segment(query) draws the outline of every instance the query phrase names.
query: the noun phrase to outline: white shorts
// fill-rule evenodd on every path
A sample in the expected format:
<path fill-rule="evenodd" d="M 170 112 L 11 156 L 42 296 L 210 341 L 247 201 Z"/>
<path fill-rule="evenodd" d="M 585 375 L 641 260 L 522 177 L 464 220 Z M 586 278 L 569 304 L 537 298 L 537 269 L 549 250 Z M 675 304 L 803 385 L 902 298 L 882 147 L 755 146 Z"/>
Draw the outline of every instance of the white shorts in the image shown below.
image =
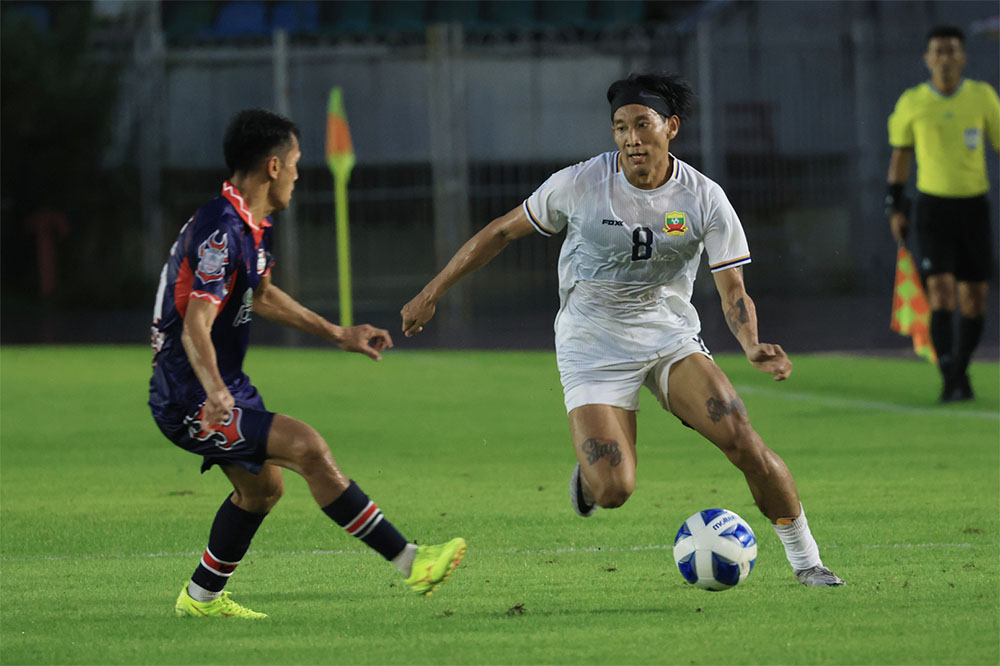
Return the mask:
<path fill-rule="evenodd" d="M 588 404 L 605 404 L 633 411 L 639 411 L 639 388 L 644 385 L 656 396 L 663 408 L 670 412 L 667 392 L 669 372 L 673 364 L 695 353 L 700 353 L 711 359 L 711 354 L 698 335 L 682 339 L 680 344 L 668 350 L 656 358 L 643 362 L 628 362 L 598 367 L 560 367 L 560 373 L 567 413 L 578 407 Z"/>

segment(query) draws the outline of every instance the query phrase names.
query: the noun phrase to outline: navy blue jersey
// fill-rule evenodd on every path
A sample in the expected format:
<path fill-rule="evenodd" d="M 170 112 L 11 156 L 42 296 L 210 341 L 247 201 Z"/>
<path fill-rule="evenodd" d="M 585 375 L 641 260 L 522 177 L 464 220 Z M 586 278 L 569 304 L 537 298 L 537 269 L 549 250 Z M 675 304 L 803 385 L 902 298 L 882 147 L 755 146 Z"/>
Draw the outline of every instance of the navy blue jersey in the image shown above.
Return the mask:
<path fill-rule="evenodd" d="M 161 273 L 152 322 L 153 369 L 149 403 L 155 417 L 170 419 L 205 400 L 205 393 L 191 366 L 181 341 L 184 315 L 191 299 L 203 299 L 218 306 L 218 314 L 213 324 L 211 335 L 221 377 L 235 398 L 253 389 L 242 367 L 248 344 L 253 293 L 263 277 L 269 275 L 274 262 L 271 253 L 273 230 L 269 219 L 256 221 L 236 188 L 226 181 L 220 195 L 202 206 L 182 228 Z"/>

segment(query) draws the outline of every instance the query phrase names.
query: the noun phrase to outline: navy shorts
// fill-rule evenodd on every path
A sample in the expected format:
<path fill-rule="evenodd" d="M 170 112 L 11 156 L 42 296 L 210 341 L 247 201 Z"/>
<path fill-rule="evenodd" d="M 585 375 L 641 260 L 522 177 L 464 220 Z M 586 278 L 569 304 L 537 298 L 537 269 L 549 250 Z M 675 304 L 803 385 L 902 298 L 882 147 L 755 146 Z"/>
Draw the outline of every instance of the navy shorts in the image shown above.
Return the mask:
<path fill-rule="evenodd" d="M 977 282 L 988 281 L 991 277 L 992 247 L 990 236 L 989 204 L 986 195 L 969 198 L 945 198 L 920 193 L 916 200 L 914 226 L 918 250 L 920 272 L 924 277 L 949 273 L 961 282 Z"/>
<path fill-rule="evenodd" d="M 204 402 L 171 412 L 175 416 L 159 416 L 154 413 L 154 420 L 167 438 L 182 449 L 203 456 L 202 473 L 214 465 L 238 465 L 255 474 L 259 473 L 267 456 L 267 441 L 275 414 L 266 410 L 262 399 L 256 388 L 251 386 L 252 392 L 234 397 L 236 403 L 227 422 L 204 431 L 202 427 L 201 418 Z"/>

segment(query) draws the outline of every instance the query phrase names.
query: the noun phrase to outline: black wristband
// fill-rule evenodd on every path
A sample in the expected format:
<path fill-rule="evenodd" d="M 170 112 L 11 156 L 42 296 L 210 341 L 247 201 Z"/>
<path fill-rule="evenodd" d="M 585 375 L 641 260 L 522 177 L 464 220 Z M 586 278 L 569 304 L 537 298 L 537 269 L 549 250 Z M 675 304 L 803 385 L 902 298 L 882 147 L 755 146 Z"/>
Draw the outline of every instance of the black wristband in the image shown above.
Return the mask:
<path fill-rule="evenodd" d="M 889 183 L 887 186 L 887 191 L 884 202 L 886 218 L 890 216 L 895 212 L 900 212 L 907 216 L 910 208 L 910 202 L 904 193 L 904 184 L 900 183 Z"/>

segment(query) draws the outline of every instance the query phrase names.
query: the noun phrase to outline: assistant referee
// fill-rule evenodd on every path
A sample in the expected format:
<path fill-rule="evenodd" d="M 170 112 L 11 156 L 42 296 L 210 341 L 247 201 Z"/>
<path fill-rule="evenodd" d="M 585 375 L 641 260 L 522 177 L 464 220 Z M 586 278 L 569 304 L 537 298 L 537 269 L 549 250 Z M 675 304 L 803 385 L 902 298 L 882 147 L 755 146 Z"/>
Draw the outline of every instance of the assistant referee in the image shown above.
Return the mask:
<path fill-rule="evenodd" d="M 968 372 L 969 361 L 983 333 L 992 255 L 984 142 L 987 138 L 995 150 L 1000 151 L 1000 101 L 994 88 L 987 83 L 961 77 L 966 61 L 963 32 L 956 27 L 940 26 L 929 31 L 924 61 L 931 75 L 930 80 L 903 92 L 888 120 L 889 142 L 893 149 L 888 171 L 886 210 L 893 236 L 901 244 L 905 242 L 909 228 L 909 202 L 903 194 L 915 153 L 917 166 L 917 196 L 913 214 L 918 264 L 925 280 L 931 315 L 931 335 L 943 380 L 940 402 L 974 399 Z M 956 334 L 953 320 L 957 300 L 960 312 Z"/>

